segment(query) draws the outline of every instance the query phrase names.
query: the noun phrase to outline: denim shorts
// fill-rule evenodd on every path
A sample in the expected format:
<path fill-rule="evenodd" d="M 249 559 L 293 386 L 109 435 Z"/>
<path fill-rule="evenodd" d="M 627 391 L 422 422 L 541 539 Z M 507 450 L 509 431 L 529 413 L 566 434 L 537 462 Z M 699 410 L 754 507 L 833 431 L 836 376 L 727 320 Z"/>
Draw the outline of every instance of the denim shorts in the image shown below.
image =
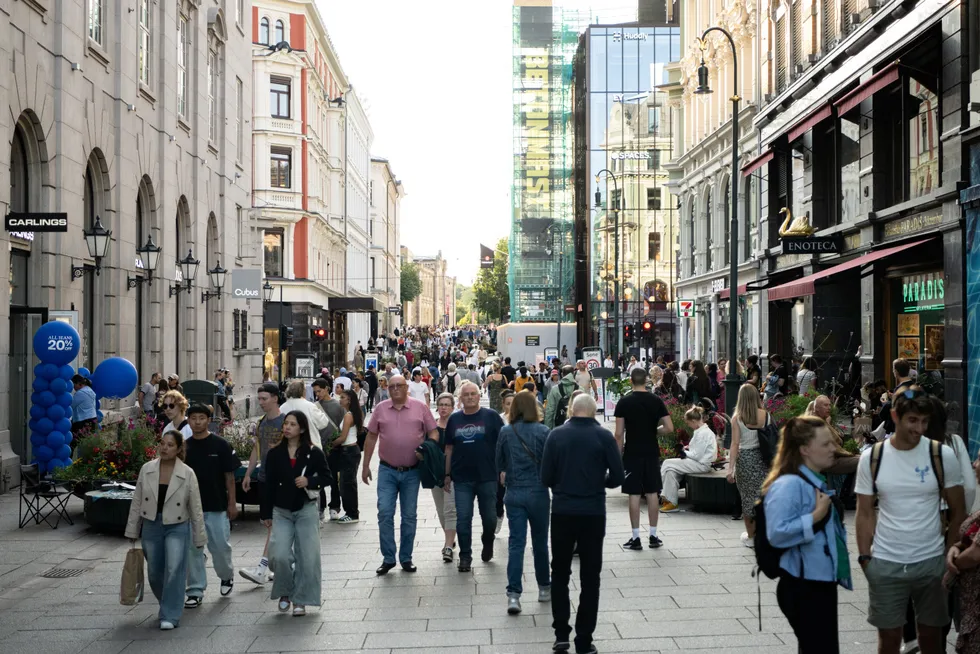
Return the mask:
<path fill-rule="evenodd" d="M 932 627 L 942 627 L 950 622 L 947 607 L 947 591 L 943 588 L 942 581 L 945 570 L 945 556 L 939 556 L 906 565 L 872 557 L 865 569 L 865 575 L 869 584 L 869 609 L 868 622 L 879 629 L 891 629 L 900 628 L 904 625 L 908 601 L 912 598 L 917 623 Z"/>

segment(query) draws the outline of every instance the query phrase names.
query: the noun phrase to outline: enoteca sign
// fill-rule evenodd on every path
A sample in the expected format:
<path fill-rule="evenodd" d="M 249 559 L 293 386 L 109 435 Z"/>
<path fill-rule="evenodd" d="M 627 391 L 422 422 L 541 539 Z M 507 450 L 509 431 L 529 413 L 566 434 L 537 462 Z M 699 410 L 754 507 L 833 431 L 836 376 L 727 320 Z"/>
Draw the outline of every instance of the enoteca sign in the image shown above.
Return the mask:
<path fill-rule="evenodd" d="M 232 295 L 234 299 L 259 300 L 262 298 L 262 288 L 263 270 L 256 268 L 240 268 L 232 270 Z"/>
<path fill-rule="evenodd" d="M 781 238 L 783 250 L 783 254 L 812 254 L 841 253 L 843 250 L 843 239 L 839 234 L 825 237 L 813 236 L 785 236 Z"/>

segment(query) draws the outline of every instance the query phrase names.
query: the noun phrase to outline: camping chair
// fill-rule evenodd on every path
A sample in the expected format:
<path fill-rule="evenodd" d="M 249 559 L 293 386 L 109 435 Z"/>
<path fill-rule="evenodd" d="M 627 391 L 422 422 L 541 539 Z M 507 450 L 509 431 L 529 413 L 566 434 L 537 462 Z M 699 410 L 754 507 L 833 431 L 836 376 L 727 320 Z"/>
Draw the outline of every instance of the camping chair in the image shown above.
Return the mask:
<path fill-rule="evenodd" d="M 67 511 L 67 502 L 72 493 L 68 484 L 45 480 L 41 479 L 37 463 L 30 465 L 21 465 L 19 528 L 23 528 L 32 519 L 37 525 L 43 520 L 53 529 L 57 528 L 63 518 L 72 526 L 73 522 Z"/>

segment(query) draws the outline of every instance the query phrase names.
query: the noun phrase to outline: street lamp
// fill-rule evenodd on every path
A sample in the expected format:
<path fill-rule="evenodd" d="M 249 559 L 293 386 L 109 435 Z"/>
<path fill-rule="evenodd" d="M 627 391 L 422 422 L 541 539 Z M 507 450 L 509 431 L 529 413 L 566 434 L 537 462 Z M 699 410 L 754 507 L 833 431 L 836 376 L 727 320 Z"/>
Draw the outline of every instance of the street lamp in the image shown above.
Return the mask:
<path fill-rule="evenodd" d="M 730 264 L 729 301 L 733 304 L 729 312 L 729 355 L 728 371 L 724 381 L 726 392 L 726 412 L 730 417 L 734 412 L 741 380 L 737 372 L 737 333 L 738 323 L 737 308 L 738 296 L 737 292 L 738 284 L 737 251 L 738 247 L 737 192 L 731 191 L 730 228 Z M 732 35 L 721 27 L 709 27 L 697 42 L 702 54 L 697 73 L 698 81 L 697 94 L 708 94 L 712 92 L 709 86 L 709 74 L 704 59 L 707 35 L 713 31 L 721 32 L 727 39 L 732 51 L 733 61 L 733 93 L 731 100 L 733 109 L 732 122 L 732 155 L 731 184 L 733 188 L 738 178 L 739 146 L 739 104 L 737 68 L 737 51 Z"/>
<path fill-rule="evenodd" d="M 264 296 L 264 300 L 267 302 L 271 302 L 274 288 L 267 280 L 262 287 L 263 292 Z"/>
<path fill-rule="evenodd" d="M 196 275 L 200 261 L 194 258 L 189 248 L 188 254 L 185 258 L 177 261 L 181 273 L 183 284 L 179 281 L 174 285 L 169 287 L 169 296 L 174 296 L 185 290 L 189 292 Z"/>
<path fill-rule="evenodd" d="M 224 283 L 227 270 L 221 267 L 219 260 L 215 267 L 208 271 L 212 287 L 216 290 L 213 292 L 206 291 L 202 292 L 202 303 L 206 303 L 209 299 L 220 297 Z"/>
<path fill-rule="evenodd" d="M 613 295 L 614 309 L 614 319 L 615 341 L 617 345 L 616 352 L 617 357 L 622 354 L 623 346 L 622 331 L 619 326 L 620 320 L 619 273 L 619 214 L 618 207 L 611 210 L 614 221 L 614 291 Z M 612 172 L 604 168 L 596 173 L 595 177 L 597 185 L 595 196 L 596 209 L 601 208 L 601 192 L 598 187 L 600 177 L 604 172 L 613 182 L 615 195 L 620 196 L 617 179 Z M 607 214 L 611 209 L 607 208 Z"/>
<path fill-rule="evenodd" d="M 90 258 L 94 259 L 95 263 L 94 270 L 97 276 L 100 275 L 101 267 L 101 260 L 107 256 L 108 250 L 111 240 L 111 230 L 107 230 L 103 227 L 100 217 L 96 216 L 95 224 L 91 230 L 84 230 L 83 235 Z M 71 266 L 72 281 L 80 278 L 93 268 L 83 266 Z"/>
<path fill-rule="evenodd" d="M 127 277 L 127 284 L 130 289 L 134 288 L 145 282 L 151 286 L 153 273 L 157 265 L 162 248 L 156 245 L 151 234 L 148 237 L 146 244 L 136 249 L 142 269 L 146 271 L 146 277 Z"/>

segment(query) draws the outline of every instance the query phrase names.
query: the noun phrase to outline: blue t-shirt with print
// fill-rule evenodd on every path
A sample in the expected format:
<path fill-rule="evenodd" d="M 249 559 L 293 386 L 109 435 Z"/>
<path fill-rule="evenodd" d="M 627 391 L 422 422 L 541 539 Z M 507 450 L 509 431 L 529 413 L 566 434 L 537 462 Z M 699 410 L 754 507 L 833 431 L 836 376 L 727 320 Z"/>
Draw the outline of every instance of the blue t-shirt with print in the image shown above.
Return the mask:
<path fill-rule="evenodd" d="M 497 477 L 495 461 L 497 439 L 504 423 L 498 413 L 482 407 L 475 413 L 468 415 L 461 411 L 454 412 L 447 422 L 445 440 L 446 445 L 452 445 L 451 470 L 453 480 L 457 482 L 481 482 L 494 481 Z"/>

